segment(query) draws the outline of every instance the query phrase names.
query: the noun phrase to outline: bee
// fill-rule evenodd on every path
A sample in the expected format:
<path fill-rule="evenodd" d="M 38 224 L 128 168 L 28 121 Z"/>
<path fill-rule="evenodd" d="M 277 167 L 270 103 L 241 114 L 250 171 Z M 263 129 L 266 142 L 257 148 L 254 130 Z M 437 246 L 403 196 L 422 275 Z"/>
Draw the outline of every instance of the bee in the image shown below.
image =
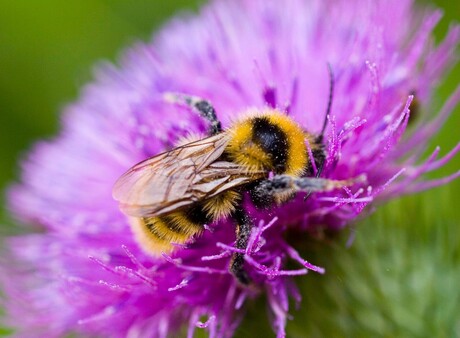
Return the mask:
<path fill-rule="evenodd" d="M 185 244 L 202 233 L 206 225 L 228 217 L 232 218 L 236 225 L 236 248 L 245 250 L 254 223 L 242 206 L 243 194 L 247 191 L 255 206 L 266 207 L 285 202 L 301 191 L 307 192 L 328 191 L 353 184 L 353 180 L 337 181 L 319 178 L 325 159 L 325 153 L 322 141 L 332 100 L 332 83 L 331 79 L 331 93 L 321 135 L 316 136 L 304 130 L 289 116 L 276 109 L 265 109 L 235 123 L 224 131 L 212 105 L 207 101 L 197 97 L 170 93 L 165 96 L 170 101 L 189 106 L 209 122 L 209 137 L 189 142 L 145 160 L 135 165 L 119 178 L 113 187 L 113 198 L 119 202 L 121 211 L 127 215 L 136 239 L 145 252 L 154 255 L 173 252 L 179 244 Z M 247 285 L 252 282 L 244 267 L 244 253 L 234 253 L 230 265 L 230 270 L 241 284 Z M 309 153 L 313 154 L 314 166 L 311 162 Z M 312 177 L 315 167 L 317 168 L 316 177 Z"/>

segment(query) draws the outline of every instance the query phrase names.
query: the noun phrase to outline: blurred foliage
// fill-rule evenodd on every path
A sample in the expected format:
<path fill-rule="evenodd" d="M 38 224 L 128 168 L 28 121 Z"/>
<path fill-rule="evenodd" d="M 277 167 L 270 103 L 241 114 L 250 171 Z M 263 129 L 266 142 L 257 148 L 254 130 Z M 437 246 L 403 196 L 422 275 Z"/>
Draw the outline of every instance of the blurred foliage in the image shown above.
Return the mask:
<path fill-rule="evenodd" d="M 380 208 L 376 214 L 357 225 L 355 244 L 349 250 L 341 241 L 331 244 L 311 243 L 311 249 L 302 253 L 313 263 L 326 266 L 328 273 L 323 276 L 312 273 L 307 277 L 297 278 L 304 298 L 301 310 L 293 311 L 294 319 L 288 326 L 288 335 L 294 337 L 449 337 L 460 336 L 460 294 L 458 288 L 460 281 L 460 208 L 455 206 L 460 198 L 460 179 L 451 184 L 416 196 L 405 197 Z M 165 20 L 179 10 L 196 9 L 203 0 L 173 0 L 167 1 L 145 0 L 128 1 L 122 0 L 71 0 L 64 2 L 56 0 L 28 1 L 0 0 L 0 191 L 10 182 L 18 177 L 18 162 L 22 153 L 26 152 L 36 139 L 53 137 L 58 131 L 59 114 L 63 106 L 77 98 L 79 88 L 91 79 L 92 67 L 101 59 L 116 60 L 123 48 L 140 39 L 148 40 L 154 30 Z M 237 332 L 238 337 L 252 337 L 254 333 L 272 335 L 261 300 L 250 306 L 243 325 Z M 458 107 L 440 134 L 430 142 L 429 150 L 440 144 L 443 155 L 459 141 L 460 111 Z M 460 19 L 460 5 L 458 1 L 440 0 L 426 1 L 444 9 L 445 15 L 435 32 L 438 40 L 444 36 L 450 23 Z M 439 87 L 433 108 L 437 109 L 459 83 L 460 65 L 457 65 Z M 460 159 L 459 156 L 437 172 L 434 177 L 448 174 L 460 169 Z M 0 223 L 9 223 L 4 212 L 0 212 Z M 0 336 L 5 333 L 0 327 Z"/>

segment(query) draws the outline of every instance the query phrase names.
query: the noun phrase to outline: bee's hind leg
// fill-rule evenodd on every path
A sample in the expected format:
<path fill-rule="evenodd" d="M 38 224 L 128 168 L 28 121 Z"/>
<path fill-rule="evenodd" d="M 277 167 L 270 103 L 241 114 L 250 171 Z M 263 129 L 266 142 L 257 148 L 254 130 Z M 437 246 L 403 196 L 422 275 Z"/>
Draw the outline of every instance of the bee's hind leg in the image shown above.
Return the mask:
<path fill-rule="evenodd" d="M 165 99 L 170 102 L 185 105 L 190 107 L 195 110 L 198 114 L 207 120 L 210 124 L 210 128 L 209 132 L 211 136 L 219 133 L 222 131 L 221 123 L 218 119 L 214 108 L 209 102 L 203 99 L 198 97 L 175 93 L 168 92 L 164 94 Z"/>
<path fill-rule="evenodd" d="M 232 215 L 236 223 L 236 243 L 235 245 L 237 249 L 246 250 L 253 225 L 253 221 L 240 205 L 238 206 Z M 238 253 L 233 254 L 232 260 L 230 266 L 230 270 L 231 272 L 241 284 L 246 286 L 251 283 L 251 279 L 248 275 L 244 268 L 244 253 Z"/>

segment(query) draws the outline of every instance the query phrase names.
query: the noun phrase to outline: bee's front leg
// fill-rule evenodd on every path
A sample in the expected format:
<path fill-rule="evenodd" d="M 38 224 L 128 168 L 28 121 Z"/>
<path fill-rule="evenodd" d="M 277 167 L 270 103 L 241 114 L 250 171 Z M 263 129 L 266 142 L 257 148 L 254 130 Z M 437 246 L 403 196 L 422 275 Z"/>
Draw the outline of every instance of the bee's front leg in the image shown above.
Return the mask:
<path fill-rule="evenodd" d="M 295 177 L 287 175 L 275 175 L 274 177 L 260 182 L 250 190 L 251 197 L 256 206 L 261 207 L 267 207 L 277 201 L 282 201 L 284 196 L 289 196 L 290 194 L 302 191 L 307 193 L 316 192 L 325 192 L 349 186 L 351 186 L 356 183 L 363 182 L 367 179 L 363 176 L 359 176 L 355 178 L 347 180 L 335 180 L 313 177 Z"/>
<path fill-rule="evenodd" d="M 218 119 L 214 108 L 209 102 L 199 97 L 186 95 L 182 94 L 168 92 L 164 94 L 164 98 L 168 101 L 177 104 L 185 105 L 190 107 L 195 110 L 198 114 L 207 120 L 211 124 L 209 132 L 210 136 L 220 133 L 222 130 L 221 123 Z"/>

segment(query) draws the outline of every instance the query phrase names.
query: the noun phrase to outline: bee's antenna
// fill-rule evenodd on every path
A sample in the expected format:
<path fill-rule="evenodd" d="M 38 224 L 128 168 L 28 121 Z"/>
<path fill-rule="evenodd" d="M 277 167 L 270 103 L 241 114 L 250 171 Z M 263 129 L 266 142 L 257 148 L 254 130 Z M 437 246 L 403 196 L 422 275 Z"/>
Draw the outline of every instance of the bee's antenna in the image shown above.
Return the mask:
<path fill-rule="evenodd" d="M 329 96 L 327 108 L 323 123 L 323 124 L 320 135 L 318 137 L 318 141 L 321 142 L 323 141 L 323 138 L 326 127 L 327 127 L 328 119 L 332 107 L 334 88 L 334 75 L 331 64 L 328 62 L 327 64 L 330 80 L 329 92 Z"/>
<path fill-rule="evenodd" d="M 328 61 L 327 65 L 329 74 L 330 81 L 329 92 L 329 96 L 327 108 L 322 127 L 321 132 L 317 137 L 315 141 L 319 144 L 322 144 L 326 127 L 329 119 L 328 118 L 332 107 L 334 87 L 334 76 L 331 64 Z M 319 162 L 316 174 L 316 178 L 320 178 L 324 165 L 325 159 L 324 152 L 321 152 L 322 155 L 318 155 L 314 156 L 313 160 L 317 160 Z M 306 201 L 312 193 L 311 189 L 307 193 L 305 197 L 304 196 L 304 201 Z"/>

